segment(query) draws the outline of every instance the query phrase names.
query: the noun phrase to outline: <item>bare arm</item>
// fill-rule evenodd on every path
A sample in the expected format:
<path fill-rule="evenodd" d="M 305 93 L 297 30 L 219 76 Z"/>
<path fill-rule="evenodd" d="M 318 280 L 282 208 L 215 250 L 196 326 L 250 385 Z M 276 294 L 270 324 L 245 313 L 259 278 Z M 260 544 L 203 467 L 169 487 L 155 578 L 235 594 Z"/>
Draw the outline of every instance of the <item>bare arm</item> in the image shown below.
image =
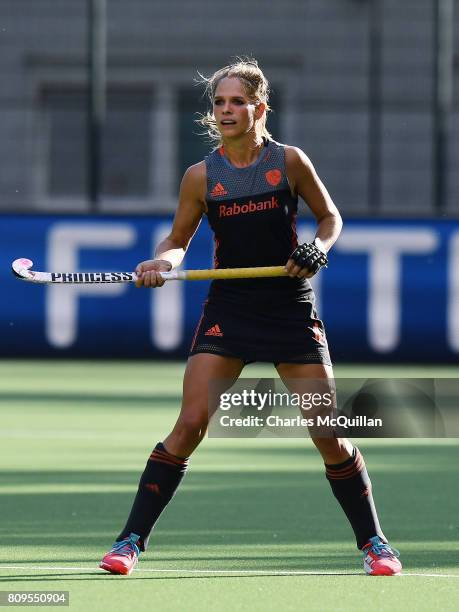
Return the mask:
<path fill-rule="evenodd" d="M 295 147 L 286 147 L 286 164 L 288 177 L 291 188 L 294 193 L 300 195 L 310 208 L 317 222 L 316 236 L 315 243 L 325 254 L 337 240 L 342 228 L 342 218 L 337 208 L 333 202 L 327 190 L 318 176 L 311 162 L 304 152 Z M 291 276 L 308 277 L 312 276 L 306 268 L 300 269 L 290 258 L 286 267 Z"/>
<path fill-rule="evenodd" d="M 206 173 L 204 161 L 188 168 L 185 173 L 180 186 L 179 202 L 171 232 L 155 249 L 155 259 L 142 262 L 136 267 L 136 272 L 139 277 L 136 286 L 154 287 L 163 285 L 164 281 L 158 273 L 162 271 L 168 271 L 180 265 L 191 240 L 198 228 L 206 207 L 205 199 L 206 187 Z"/>

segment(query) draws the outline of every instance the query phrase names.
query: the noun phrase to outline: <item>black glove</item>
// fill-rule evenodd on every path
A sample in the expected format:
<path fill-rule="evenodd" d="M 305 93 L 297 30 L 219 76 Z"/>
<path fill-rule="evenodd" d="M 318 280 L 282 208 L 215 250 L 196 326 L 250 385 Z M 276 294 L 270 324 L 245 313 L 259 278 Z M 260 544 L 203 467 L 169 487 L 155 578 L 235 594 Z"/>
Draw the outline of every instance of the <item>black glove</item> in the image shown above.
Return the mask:
<path fill-rule="evenodd" d="M 326 254 L 316 246 L 314 242 L 312 243 L 305 243 L 299 246 L 295 249 L 290 257 L 300 268 L 307 268 L 311 273 L 316 274 L 320 269 L 328 264 L 328 259 Z"/>

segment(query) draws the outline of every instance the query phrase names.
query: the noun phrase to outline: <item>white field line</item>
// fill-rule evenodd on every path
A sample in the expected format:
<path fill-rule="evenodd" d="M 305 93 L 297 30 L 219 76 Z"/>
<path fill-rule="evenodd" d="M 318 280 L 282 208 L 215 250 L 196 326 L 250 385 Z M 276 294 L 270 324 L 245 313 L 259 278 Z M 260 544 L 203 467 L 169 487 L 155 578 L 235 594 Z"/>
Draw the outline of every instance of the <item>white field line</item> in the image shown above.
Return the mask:
<path fill-rule="evenodd" d="M 309 575 L 314 576 L 327 575 L 332 576 L 357 575 L 362 576 L 362 572 L 349 572 L 311 571 L 271 570 L 215 570 L 185 569 L 153 569 L 133 569 L 137 573 L 165 573 L 188 574 L 218 574 L 229 575 L 236 574 L 238 575 L 281 576 Z M 76 567 L 36 566 L 10 566 L 0 565 L 0 570 L 47 571 L 66 571 L 73 572 L 77 571 L 96 572 L 107 574 L 106 571 L 96 567 L 92 568 L 86 567 Z M 422 577 L 445 578 L 459 578 L 459 574 L 421 573 L 407 573 L 403 572 L 399 577 Z"/>

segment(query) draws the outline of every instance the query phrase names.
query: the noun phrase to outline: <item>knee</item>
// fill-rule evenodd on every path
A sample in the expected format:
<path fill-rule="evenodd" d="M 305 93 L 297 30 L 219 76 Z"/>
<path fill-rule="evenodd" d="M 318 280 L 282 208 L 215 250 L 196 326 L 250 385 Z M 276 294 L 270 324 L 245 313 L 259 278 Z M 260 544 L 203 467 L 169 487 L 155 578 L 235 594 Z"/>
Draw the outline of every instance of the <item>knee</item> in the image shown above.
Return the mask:
<path fill-rule="evenodd" d="M 208 418 L 201 415 L 188 414 L 190 415 L 181 415 L 178 420 L 174 428 L 174 433 L 179 436 L 184 438 L 201 439 L 203 438 L 206 432 L 208 424 Z"/>

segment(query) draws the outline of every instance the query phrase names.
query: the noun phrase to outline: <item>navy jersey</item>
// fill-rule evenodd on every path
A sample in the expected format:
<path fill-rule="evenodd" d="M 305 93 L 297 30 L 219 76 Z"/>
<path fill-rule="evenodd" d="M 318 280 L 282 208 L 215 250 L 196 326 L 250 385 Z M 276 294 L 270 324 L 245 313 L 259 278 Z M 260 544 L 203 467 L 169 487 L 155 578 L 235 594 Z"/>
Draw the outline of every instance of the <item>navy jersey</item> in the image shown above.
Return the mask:
<path fill-rule="evenodd" d="M 298 207 L 298 198 L 292 195 L 286 174 L 285 147 L 277 142 L 265 140 L 265 146 L 257 160 L 248 167 L 239 168 L 232 165 L 225 156 L 222 148 L 217 149 L 205 158 L 207 174 L 207 191 L 206 196 L 208 221 L 214 233 L 215 246 L 214 267 L 219 268 L 285 265 L 290 255 L 297 245 L 296 218 Z M 293 299 L 303 301 L 312 292 L 308 280 L 283 278 L 213 281 L 209 298 L 239 299 L 259 297 L 285 301 Z"/>

